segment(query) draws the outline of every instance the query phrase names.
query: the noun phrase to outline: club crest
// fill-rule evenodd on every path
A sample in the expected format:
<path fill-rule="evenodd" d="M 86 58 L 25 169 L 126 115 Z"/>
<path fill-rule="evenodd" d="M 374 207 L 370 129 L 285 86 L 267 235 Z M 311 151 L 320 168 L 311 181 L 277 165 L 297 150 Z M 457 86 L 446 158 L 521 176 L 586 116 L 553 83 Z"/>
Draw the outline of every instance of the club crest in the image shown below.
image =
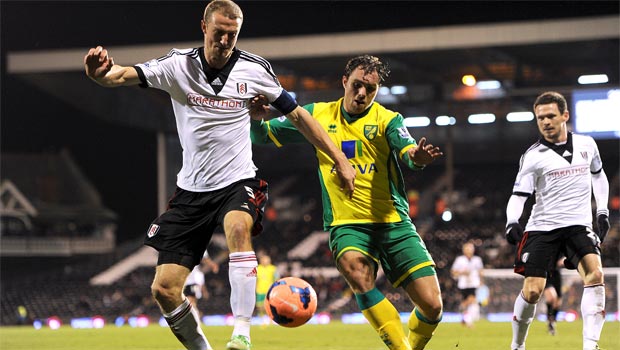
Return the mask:
<path fill-rule="evenodd" d="M 364 128 L 364 133 L 365 137 L 369 140 L 372 140 L 376 138 L 378 131 L 378 126 L 376 125 L 365 125 Z"/>
<path fill-rule="evenodd" d="M 148 239 L 149 238 L 151 238 L 157 234 L 160 228 L 160 226 L 156 224 L 151 224 L 147 232 Z"/>
<path fill-rule="evenodd" d="M 237 92 L 240 94 L 238 95 L 244 96 L 247 92 L 247 83 L 237 83 Z"/>

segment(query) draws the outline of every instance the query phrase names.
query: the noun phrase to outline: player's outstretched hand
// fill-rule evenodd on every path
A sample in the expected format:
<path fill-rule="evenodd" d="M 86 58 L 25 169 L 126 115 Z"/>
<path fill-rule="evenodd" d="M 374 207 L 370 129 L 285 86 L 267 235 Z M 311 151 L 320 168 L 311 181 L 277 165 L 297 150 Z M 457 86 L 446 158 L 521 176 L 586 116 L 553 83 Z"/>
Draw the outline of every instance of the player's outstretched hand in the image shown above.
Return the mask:
<path fill-rule="evenodd" d="M 510 223 L 506 228 L 505 237 L 509 244 L 515 245 L 518 244 L 521 240 L 523 236 L 524 232 L 523 229 L 519 223 Z"/>
<path fill-rule="evenodd" d="M 419 141 L 416 147 L 409 149 L 408 154 L 410 158 L 416 166 L 420 167 L 424 167 L 432 162 L 444 154 L 441 152 L 440 148 L 431 144 L 426 144 L 426 138 L 422 137 Z"/>
<path fill-rule="evenodd" d="M 250 117 L 254 120 L 258 120 L 267 119 L 270 111 L 268 99 L 263 95 L 260 94 L 250 99 L 249 107 L 249 111 Z"/>
<path fill-rule="evenodd" d="M 599 238 L 601 243 L 603 242 L 610 228 L 610 222 L 608 216 L 604 214 L 601 214 L 597 216 L 597 234 Z"/>
<path fill-rule="evenodd" d="M 101 46 L 97 46 L 96 48 L 91 48 L 84 58 L 84 62 L 85 72 L 88 77 L 96 81 L 102 78 L 111 70 L 114 65 L 113 58 L 108 56 L 108 51 Z"/>

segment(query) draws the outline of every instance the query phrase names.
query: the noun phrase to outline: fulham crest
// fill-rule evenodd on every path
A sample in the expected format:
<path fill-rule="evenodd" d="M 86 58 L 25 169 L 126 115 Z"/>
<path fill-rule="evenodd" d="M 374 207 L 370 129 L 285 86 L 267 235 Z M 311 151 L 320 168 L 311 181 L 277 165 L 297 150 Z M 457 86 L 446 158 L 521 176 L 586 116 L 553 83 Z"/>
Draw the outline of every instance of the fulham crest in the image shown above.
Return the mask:
<path fill-rule="evenodd" d="M 237 92 L 240 94 L 238 95 L 244 96 L 247 92 L 247 83 L 237 83 Z"/>
<path fill-rule="evenodd" d="M 149 238 L 151 238 L 157 234 L 160 228 L 160 226 L 156 224 L 151 224 L 147 232 L 148 239 Z"/>

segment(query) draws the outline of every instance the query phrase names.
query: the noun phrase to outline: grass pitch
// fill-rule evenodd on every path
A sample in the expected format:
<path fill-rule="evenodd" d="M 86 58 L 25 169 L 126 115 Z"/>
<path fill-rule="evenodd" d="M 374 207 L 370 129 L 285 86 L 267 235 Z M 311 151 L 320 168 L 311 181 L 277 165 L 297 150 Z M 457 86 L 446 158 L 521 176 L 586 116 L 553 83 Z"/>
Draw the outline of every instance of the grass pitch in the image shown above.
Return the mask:
<path fill-rule="evenodd" d="M 31 327 L 0 327 L 0 350 L 31 350 L 35 349 L 62 350 L 177 350 L 183 348 L 168 328 L 155 325 L 144 328 L 116 327 L 112 325 L 101 329 L 73 329 L 65 325 L 57 330 L 44 329 L 36 330 Z M 374 331 L 369 325 L 346 325 L 338 322 L 327 325 L 306 325 L 298 328 L 288 329 L 276 325 L 264 326 L 253 326 L 252 333 L 253 350 L 287 350 L 291 349 L 318 350 L 386 350 Z M 511 324 L 480 321 L 471 330 L 455 323 L 440 324 L 433 339 L 426 348 L 430 350 L 508 350 L 511 337 Z M 527 344 L 527 350 L 572 349 L 581 349 L 581 322 L 568 323 L 564 322 L 558 323 L 558 336 L 549 336 L 546 331 L 546 324 L 536 320 L 530 329 Z M 601 349 L 612 350 L 620 350 L 620 322 L 606 322 L 600 342 Z M 233 327 L 202 327 L 215 350 L 223 350 Z"/>

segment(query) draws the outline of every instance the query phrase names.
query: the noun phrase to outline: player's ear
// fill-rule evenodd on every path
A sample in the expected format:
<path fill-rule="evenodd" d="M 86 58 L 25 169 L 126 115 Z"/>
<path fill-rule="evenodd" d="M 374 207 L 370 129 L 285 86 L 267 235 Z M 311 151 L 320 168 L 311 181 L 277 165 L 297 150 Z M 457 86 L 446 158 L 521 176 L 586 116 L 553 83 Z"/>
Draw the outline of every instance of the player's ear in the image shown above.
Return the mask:
<path fill-rule="evenodd" d="M 343 75 L 342 80 L 343 89 L 344 88 L 346 88 L 347 83 L 348 79 L 349 78 L 345 75 Z"/>
<path fill-rule="evenodd" d="M 205 21 L 203 20 L 205 19 L 201 20 L 201 27 L 203 34 L 206 34 L 207 30 L 207 26 Z"/>

